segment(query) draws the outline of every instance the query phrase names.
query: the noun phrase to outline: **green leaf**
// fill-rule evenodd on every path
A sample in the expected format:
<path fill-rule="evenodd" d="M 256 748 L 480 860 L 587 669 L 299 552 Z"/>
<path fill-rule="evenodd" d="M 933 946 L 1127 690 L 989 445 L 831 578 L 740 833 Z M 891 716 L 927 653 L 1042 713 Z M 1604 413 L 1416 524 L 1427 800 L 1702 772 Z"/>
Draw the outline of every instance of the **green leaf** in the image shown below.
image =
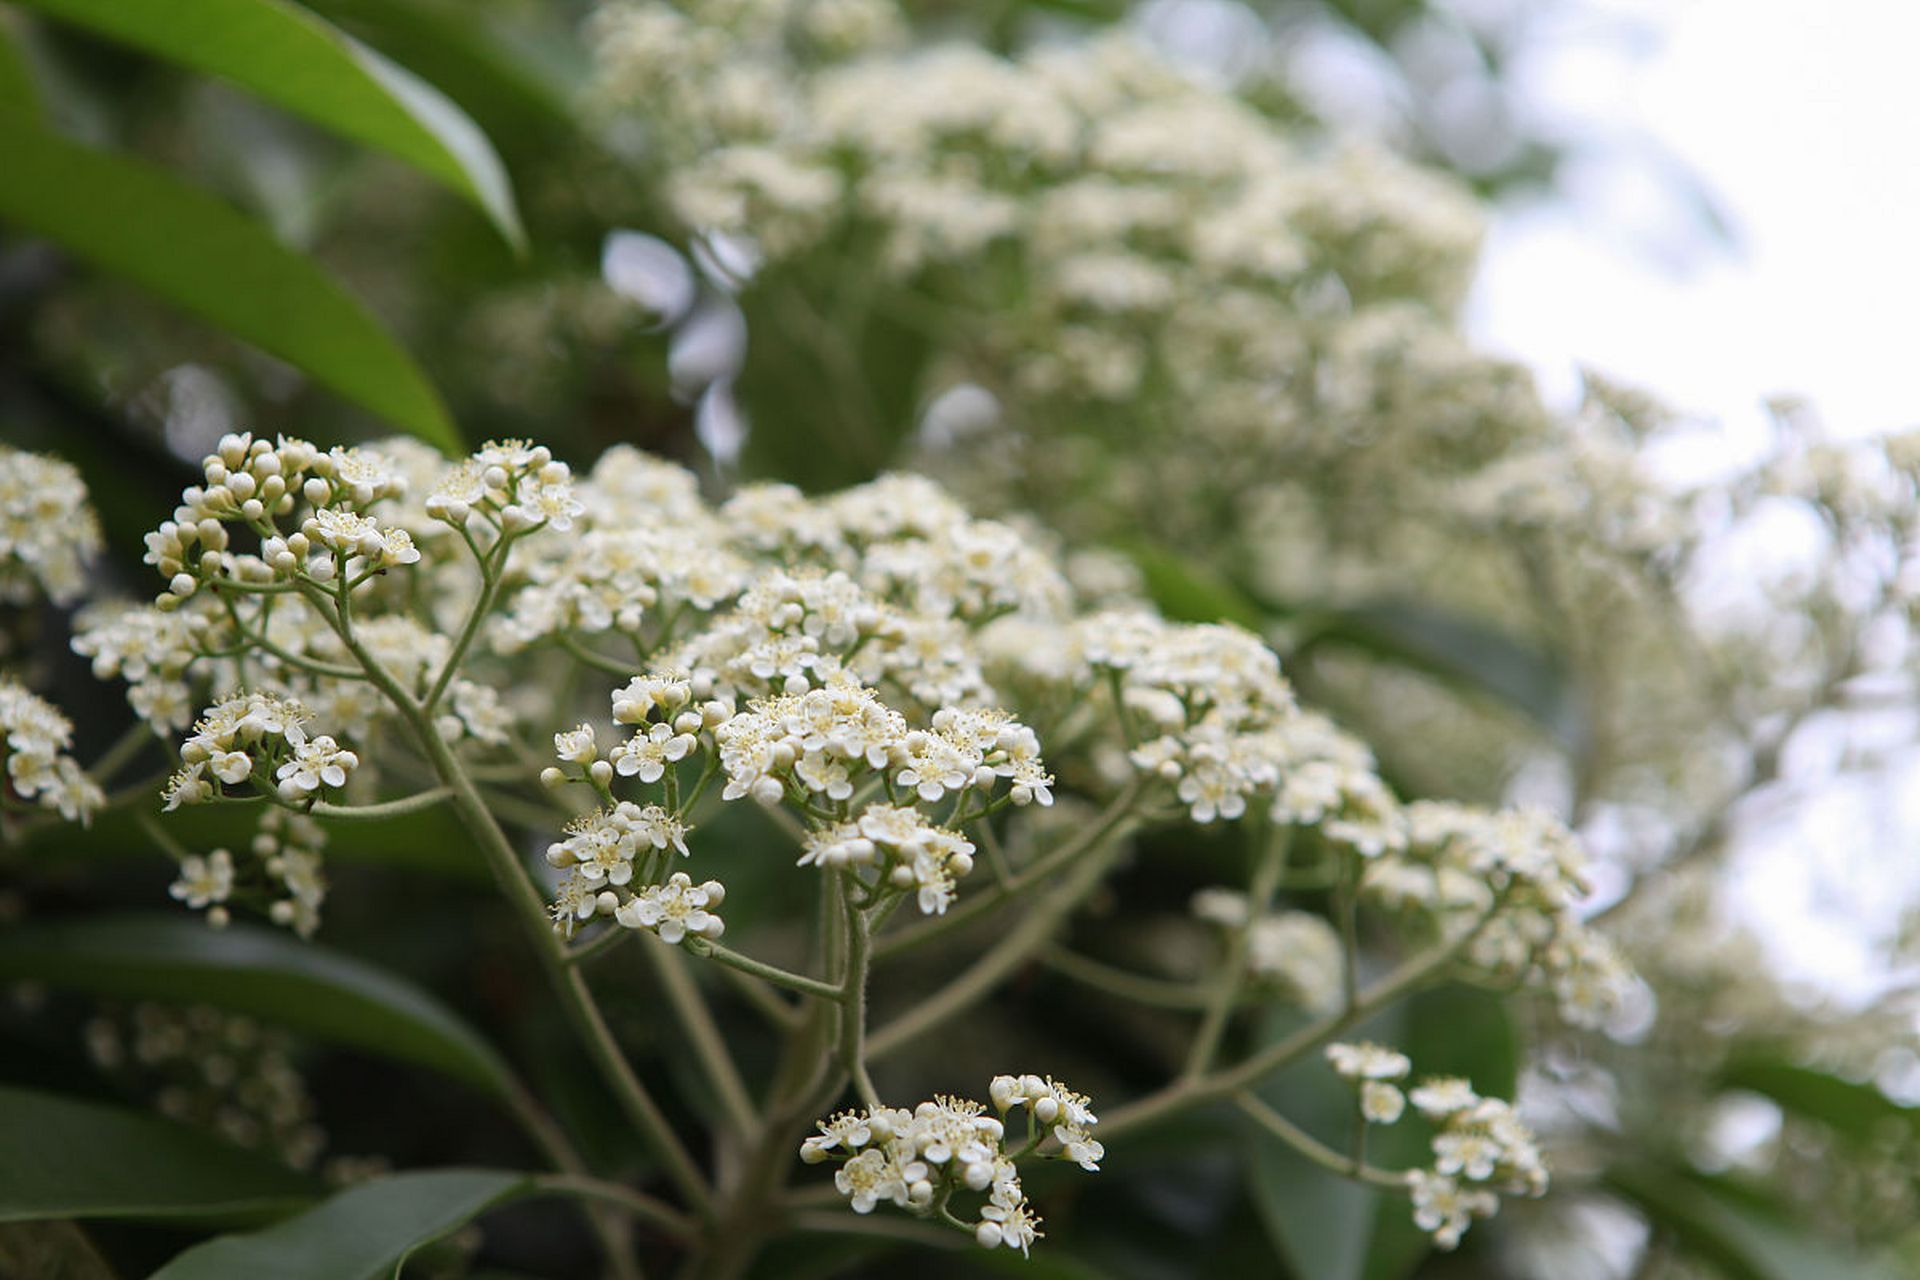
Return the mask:
<path fill-rule="evenodd" d="M 517 249 L 525 246 L 506 172 L 485 135 L 453 102 L 423 80 L 298 5 L 282 0 L 21 0 L 27 6 L 206 73 L 222 77 L 325 128 L 405 160 L 476 204 Z"/>
<path fill-rule="evenodd" d="M 190 1248 L 155 1273 L 154 1280 L 378 1280 L 397 1275 L 410 1253 L 456 1230 L 489 1207 L 532 1189 L 526 1175 L 503 1171 L 462 1169 L 399 1174 L 354 1186 L 306 1212 L 251 1234 L 223 1236 Z"/>
<path fill-rule="evenodd" d="M 311 1201 L 314 1186 L 303 1176 L 261 1156 L 236 1148 L 200 1131 L 140 1113 L 35 1090 L 0 1087 L 0 1221 L 99 1217 L 230 1222 L 276 1216 Z"/>
<path fill-rule="evenodd" d="M 557 146 L 581 137 L 567 103 L 573 79 L 545 73 L 524 54 L 524 44 L 501 38 L 462 0 L 308 0 L 307 6 L 423 75 L 460 105 L 475 120 L 495 146 L 518 165 L 552 159 Z"/>
<path fill-rule="evenodd" d="M 1895 1280 L 1893 1267 L 1880 1259 L 1862 1258 L 1794 1223 L 1783 1207 L 1765 1205 L 1750 1191 L 1719 1180 L 1671 1169 L 1650 1166 L 1612 1170 L 1608 1180 L 1639 1207 L 1654 1224 L 1671 1232 L 1687 1248 L 1715 1262 L 1735 1280 Z"/>
<path fill-rule="evenodd" d="M 6 179 L 0 182 L 0 219 L 47 238 L 105 270 L 116 273 L 304 370 L 320 382 L 450 453 L 462 450 L 460 439 L 437 393 L 413 361 L 377 321 L 314 264 L 278 243 L 267 230 L 218 199 L 141 163 L 73 144 L 12 113 L 0 109 L 0 154 L 5 156 Z"/>
<path fill-rule="evenodd" d="M 1296 648 L 1296 655 L 1314 646 L 1330 644 L 1352 647 L 1426 673 L 1451 684 L 1484 693 L 1524 713 L 1567 749 L 1579 749 L 1587 735 L 1584 711 L 1564 669 L 1548 655 L 1480 621 L 1414 601 L 1385 601 L 1353 608 L 1311 613 L 1303 619 L 1311 630 Z"/>
<path fill-rule="evenodd" d="M 1175 621 L 1200 623 L 1230 622 L 1262 634 L 1270 620 L 1266 612 L 1235 585 L 1206 566 L 1161 548 L 1143 543 L 1129 546 L 1123 549 L 1142 574 L 1149 597 L 1166 617 Z"/>
<path fill-rule="evenodd" d="M 0 109 L 11 110 L 37 120 L 42 114 L 40 96 L 31 70 L 14 39 L 12 15 L 0 10 Z"/>
<path fill-rule="evenodd" d="M 307 1035 L 435 1069 L 498 1096 L 512 1088 L 508 1066 L 487 1042 L 430 993 L 378 967 L 273 930 L 239 925 L 215 931 L 195 917 L 122 916 L 35 923 L 0 932 L 0 979 L 29 978 L 55 986 L 117 996 L 209 1004 L 258 1017 Z"/>
<path fill-rule="evenodd" d="M 1920 1124 L 1920 1109 L 1901 1106 L 1872 1084 L 1858 1082 L 1775 1058 L 1754 1057 L 1733 1061 L 1723 1073 L 1722 1083 L 1729 1087 L 1749 1090 L 1770 1098 L 1786 1110 L 1826 1124 L 1840 1134 L 1855 1141 L 1869 1141 L 1889 1126 Z"/>

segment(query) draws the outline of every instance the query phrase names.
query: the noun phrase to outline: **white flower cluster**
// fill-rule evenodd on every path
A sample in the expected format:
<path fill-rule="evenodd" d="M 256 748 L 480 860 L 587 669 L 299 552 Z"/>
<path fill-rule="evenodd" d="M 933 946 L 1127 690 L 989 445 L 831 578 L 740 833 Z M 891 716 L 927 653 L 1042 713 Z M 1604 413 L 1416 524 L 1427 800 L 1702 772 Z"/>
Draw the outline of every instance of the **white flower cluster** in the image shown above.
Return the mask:
<path fill-rule="evenodd" d="M 1433 1169 L 1410 1171 L 1408 1179 L 1417 1226 L 1433 1233 L 1437 1246 L 1452 1250 L 1475 1217 L 1490 1217 L 1498 1210 L 1498 1193 L 1537 1196 L 1544 1194 L 1549 1181 L 1548 1171 L 1533 1136 L 1505 1100 L 1479 1097 L 1464 1079 L 1437 1078 L 1424 1081 L 1408 1094 L 1414 1106 L 1439 1130 L 1432 1140 Z"/>
<path fill-rule="evenodd" d="M 958 832 L 932 824 L 919 810 L 874 802 L 854 820 L 829 824 L 809 832 L 804 839 L 800 865 L 816 864 L 823 869 L 877 867 L 880 882 L 900 890 L 915 890 L 917 905 L 924 914 L 942 914 L 953 899 L 956 881 L 972 870 L 974 845 Z"/>
<path fill-rule="evenodd" d="M 807 689 L 805 677 L 788 678 L 802 690 L 757 700 L 713 730 L 728 781 L 724 795 L 730 800 L 750 795 L 764 804 L 776 804 L 790 792 L 844 803 L 868 774 L 876 774 L 891 794 L 904 793 L 930 805 L 954 796 L 956 806 L 1005 782 L 1012 804 L 1051 803 L 1051 777 L 1044 771 L 1035 734 L 1003 712 L 941 708 L 928 728 L 914 728 L 903 714 L 880 701 L 879 696 L 835 664 L 815 671 L 821 687 Z"/>
<path fill-rule="evenodd" d="M 1272 650 L 1252 634 L 1231 625 L 1178 625 L 1141 611 L 1108 610 L 1078 621 L 1078 648 L 1091 669 L 1110 678 L 1122 710 L 1139 739 L 1130 756 L 1136 768 L 1169 781 L 1197 824 L 1240 819 L 1255 800 L 1263 800 L 1275 824 L 1316 825 L 1324 838 L 1370 857 L 1405 843 L 1399 804 L 1376 774 L 1367 748 L 1319 714 L 1299 709 Z"/>
<path fill-rule="evenodd" d="M 8 782 L 16 795 L 69 821 L 88 821 L 106 800 L 99 786 L 68 753 L 72 743 L 72 722 L 55 707 L 9 678 L 0 677 L 0 749 L 4 750 Z"/>
<path fill-rule="evenodd" d="M 207 708 L 180 750 L 182 766 L 166 784 L 165 809 L 210 801 L 220 794 L 220 787 L 253 783 L 261 792 L 271 788 L 281 803 L 292 804 L 313 798 L 322 787 L 337 789 L 345 785 L 348 774 L 359 765 L 359 757 L 327 735 L 307 736 L 308 711 L 298 702 L 258 691 L 234 694 Z"/>
<path fill-rule="evenodd" d="M 311 817 L 270 806 L 263 814 L 250 845 L 251 863 L 238 863 L 229 849 L 217 848 L 204 855 L 190 854 L 181 859 L 178 876 L 170 887 L 170 895 L 190 909 L 205 911 L 209 926 L 223 929 L 231 920 L 228 903 L 244 899 L 265 902 L 269 919 L 307 939 L 317 931 L 328 887 L 322 861 L 327 834 Z"/>
<path fill-rule="evenodd" d="M 725 895 L 722 886 L 713 880 L 697 886 L 683 873 L 666 874 L 672 852 L 687 857 L 686 826 L 658 805 L 640 805 L 624 800 L 574 820 L 568 825 L 566 838 L 547 847 L 547 863 L 563 871 L 553 910 L 556 930 L 570 937 L 581 923 L 596 916 L 613 917 L 624 927 L 652 929 L 668 942 L 677 943 L 688 933 L 718 939 L 723 928 L 717 915 L 707 908 L 717 908 Z M 562 759 L 591 753 L 591 729 L 583 725 L 582 730 L 555 736 Z"/>
<path fill-rule="evenodd" d="M 83 593 L 87 584 L 86 565 L 102 546 L 101 530 L 78 470 L 62 459 L 0 445 L 0 598 L 12 603 L 25 603 L 41 592 L 58 604 L 69 604 Z"/>
<path fill-rule="evenodd" d="M 810 1165 L 840 1159 L 834 1183 L 858 1214 L 870 1213 L 882 1200 L 923 1215 L 940 1205 L 946 1217 L 958 1217 L 949 1198 L 959 1192 L 985 1193 L 976 1221 L 968 1224 L 982 1248 L 1013 1247 L 1025 1254 L 1041 1235 L 1041 1222 L 1022 1190 L 1016 1160 L 1034 1155 L 1067 1161 L 1094 1172 L 1105 1149 L 1090 1134 L 1097 1122 L 1087 1098 L 1049 1078 L 998 1076 L 989 1084 L 994 1114 L 977 1101 L 942 1096 L 909 1110 L 888 1108 L 840 1113 L 818 1124 L 819 1132 L 801 1144 L 800 1158 Z M 1009 1111 L 1024 1106 L 1029 1117 L 1027 1142 L 1011 1156 L 1004 1148 Z"/>
<path fill-rule="evenodd" d="M 245 434 L 228 434 L 202 462 L 205 484 L 187 487 L 172 517 L 146 536 L 146 559 L 169 584 L 155 603 L 163 610 L 176 609 L 208 582 L 226 580 L 258 586 L 289 578 L 302 569 L 323 580 L 333 577 L 336 554 L 347 559 L 350 576 L 419 560 L 411 538 L 404 530 L 383 530 L 376 519 L 362 514 L 360 509 L 394 493 L 399 484 L 375 456 L 341 448 L 325 454 L 307 441 L 284 437 L 275 442 Z M 247 525 L 261 535 L 258 554 L 236 552 L 227 526 L 236 523 Z M 282 536 L 277 522 L 294 514 L 303 499 L 311 510 L 295 532 Z"/>
<path fill-rule="evenodd" d="M 1311 912 L 1295 910 L 1270 911 L 1250 920 L 1246 894 L 1215 885 L 1196 892 L 1190 905 L 1195 916 L 1230 930 L 1245 930 L 1247 939 L 1246 968 L 1249 975 L 1273 995 L 1321 1014 L 1339 1007 L 1345 963 L 1339 935 L 1325 919 Z"/>
<path fill-rule="evenodd" d="M 1366 866 L 1362 889 L 1379 902 L 1437 913 L 1493 913 L 1469 945 L 1467 960 L 1494 975 L 1542 978 L 1555 993 L 1562 1018 L 1577 1026 L 1600 1027 L 1628 995 L 1635 978 L 1604 937 L 1582 924 L 1574 907 L 1589 890 L 1586 852 L 1564 825 L 1545 813 L 1528 809 L 1491 812 L 1449 802 L 1420 801 L 1406 807 L 1408 837 L 1405 847 Z"/>
<path fill-rule="evenodd" d="M 101 602 L 87 606 L 76 615 L 72 650 L 92 661 L 93 675 L 103 680 L 121 677 L 129 681 L 128 700 L 137 715 L 161 735 L 187 728 L 195 708 L 186 671 L 200 653 L 213 647 L 204 634 L 212 619 L 189 609 L 168 611 L 118 602 Z"/>
<path fill-rule="evenodd" d="M 514 536 L 542 526 L 564 533 L 585 509 L 575 493 L 569 466 L 552 458 L 549 448 L 511 439 L 486 443 L 479 451 L 448 469 L 424 503 L 426 515 L 456 528 L 469 529 L 474 516 L 495 533 Z"/>
<path fill-rule="evenodd" d="M 1411 1061 L 1400 1052 L 1369 1043 L 1333 1043 L 1324 1052 L 1337 1074 L 1358 1088 L 1361 1114 L 1368 1123 L 1390 1125 L 1400 1120 L 1409 1101 L 1436 1130 L 1431 1142 L 1433 1167 L 1406 1173 L 1416 1223 L 1443 1249 L 1454 1249 L 1474 1217 L 1490 1217 L 1498 1210 L 1498 1192 L 1539 1196 L 1547 1189 L 1549 1173 L 1533 1136 L 1505 1100 L 1480 1097 L 1464 1078 L 1431 1076 L 1403 1094 L 1401 1084 L 1411 1072 Z"/>

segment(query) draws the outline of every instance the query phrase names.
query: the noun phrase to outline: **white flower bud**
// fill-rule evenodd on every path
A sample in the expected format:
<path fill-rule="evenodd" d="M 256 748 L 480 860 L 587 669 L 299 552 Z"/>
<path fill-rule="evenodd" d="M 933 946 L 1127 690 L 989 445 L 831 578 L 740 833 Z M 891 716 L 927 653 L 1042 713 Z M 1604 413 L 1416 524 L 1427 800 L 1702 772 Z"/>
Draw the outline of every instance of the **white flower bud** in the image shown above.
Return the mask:
<path fill-rule="evenodd" d="M 588 773 L 595 784 L 602 787 L 609 785 L 614 773 L 613 766 L 608 760 L 596 760 L 589 766 Z"/>
<path fill-rule="evenodd" d="M 977 1243 L 986 1249 L 992 1249 L 1000 1245 L 1002 1241 L 1002 1229 L 997 1223 L 982 1220 L 975 1229 L 975 1235 Z"/>
<path fill-rule="evenodd" d="M 241 505 L 241 513 L 246 520 L 253 521 L 259 521 L 265 518 L 266 508 L 259 498 L 250 498 Z"/>
<path fill-rule="evenodd" d="M 501 524 L 504 531 L 510 534 L 524 533 L 534 527 L 539 522 L 534 515 L 518 505 L 509 505 L 501 512 Z"/>
<path fill-rule="evenodd" d="M 183 599 L 192 596 L 197 589 L 198 583 L 194 577 L 183 572 L 175 575 L 169 582 L 169 589 L 174 595 Z"/>
<path fill-rule="evenodd" d="M 279 475 L 271 475 L 260 485 L 259 496 L 264 503 L 278 503 L 287 493 L 287 485 L 285 479 Z"/>
<path fill-rule="evenodd" d="M 542 785 L 550 789 L 554 789 L 564 785 L 567 781 L 566 775 L 557 767 L 549 766 L 540 771 L 539 779 Z"/>
<path fill-rule="evenodd" d="M 785 788 L 779 779 L 771 776 L 763 776 L 753 783 L 750 793 L 753 799 L 763 806 L 771 808 L 777 806 L 784 797 Z"/>
<path fill-rule="evenodd" d="M 257 488 L 257 483 L 253 475 L 243 471 L 235 473 L 225 480 L 224 485 L 209 490 L 210 495 L 222 488 L 232 495 L 234 501 L 243 501 L 254 496 Z"/>

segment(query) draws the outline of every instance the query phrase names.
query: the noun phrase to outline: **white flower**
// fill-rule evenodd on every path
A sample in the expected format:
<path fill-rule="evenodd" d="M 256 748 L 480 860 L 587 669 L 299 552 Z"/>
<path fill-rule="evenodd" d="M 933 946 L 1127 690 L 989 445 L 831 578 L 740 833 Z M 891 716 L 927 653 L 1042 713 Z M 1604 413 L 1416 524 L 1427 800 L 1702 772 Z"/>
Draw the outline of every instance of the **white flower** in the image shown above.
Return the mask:
<path fill-rule="evenodd" d="M 1415 1222 L 1421 1229 L 1433 1233 L 1435 1245 L 1444 1250 L 1454 1249 L 1475 1217 L 1490 1217 L 1498 1210 L 1498 1199 L 1493 1193 L 1485 1190 L 1464 1188 L 1453 1178 L 1424 1170 L 1413 1170 L 1408 1176 Z"/>
<path fill-rule="evenodd" d="M 227 901 L 233 887 L 234 869 L 231 853 L 224 849 L 216 849 L 206 856 L 190 855 L 182 860 L 178 877 L 169 888 L 170 895 L 190 908 L 198 910 Z"/>
<path fill-rule="evenodd" d="M 1370 1123 L 1388 1125 L 1395 1123 L 1404 1114 L 1407 1098 L 1395 1085 L 1378 1080 L 1367 1080 L 1362 1083 L 1360 1093 L 1360 1108 L 1363 1118 Z"/>
<path fill-rule="evenodd" d="M 563 762 L 585 765 L 592 763 L 597 757 L 594 727 L 590 724 L 582 723 L 573 730 L 554 734 L 555 756 Z"/>
<path fill-rule="evenodd" d="M 1335 1043 L 1327 1046 L 1325 1056 L 1338 1074 L 1349 1081 L 1373 1080 L 1390 1081 L 1404 1079 L 1411 1069 L 1411 1062 L 1404 1054 L 1369 1043 Z"/>
<path fill-rule="evenodd" d="M 295 800 L 317 791 L 323 786 L 337 788 L 345 785 L 348 773 L 358 766 L 359 758 L 356 753 L 341 747 L 331 736 L 321 735 L 296 746 L 292 759 L 279 766 L 276 776 L 279 781 L 279 792 L 283 799 Z"/>
<path fill-rule="evenodd" d="M 1457 1077 L 1428 1077 L 1408 1093 L 1409 1098 L 1417 1109 L 1429 1120 L 1441 1120 L 1456 1113 L 1469 1110 L 1478 1104 L 1480 1098 L 1466 1079 Z"/>
<path fill-rule="evenodd" d="M 725 891 L 717 881 L 708 881 L 696 887 L 686 873 L 674 872 L 665 884 L 644 888 L 616 911 L 616 920 L 625 927 L 651 929 L 665 942 L 678 944 L 690 933 L 716 940 L 725 929 L 719 917 L 707 908 L 720 906 Z"/>

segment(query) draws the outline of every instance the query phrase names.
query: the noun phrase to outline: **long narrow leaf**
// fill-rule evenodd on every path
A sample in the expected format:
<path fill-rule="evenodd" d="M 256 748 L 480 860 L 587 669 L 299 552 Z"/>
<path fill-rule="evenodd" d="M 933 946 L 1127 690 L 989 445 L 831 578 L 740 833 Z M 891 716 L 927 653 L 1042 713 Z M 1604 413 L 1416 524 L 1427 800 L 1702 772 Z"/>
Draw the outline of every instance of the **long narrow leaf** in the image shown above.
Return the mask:
<path fill-rule="evenodd" d="M 144 164 L 68 142 L 16 113 L 0 110 L 0 149 L 6 175 L 0 182 L 0 220 L 45 237 L 104 270 L 113 272 L 293 364 L 341 394 L 449 452 L 459 452 L 461 442 L 437 393 L 409 356 L 368 312 L 311 262 L 280 244 L 267 230 L 220 200 Z"/>
<path fill-rule="evenodd" d="M 498 1095 L 511 1088 L 507 1066 L 490 1045 L 434 996 L 384 969 L 275 931 L 238 925 L 217 932 L 192 918 L 134 916 L 36 923 L 0 932 L 0 979 L 33 979 L 55 986 L 118 996 L 203 1003 L 259 1017 L 309 1035 L 437 1070 Z"/>
<path fill-rule="evenodd" d="M 21 0 L 29 7 L 206 73 L 222 77 L 321 126 L 405 160 L 476 204 L 518 249 L 523 239 L 506 171 L 485 135 L 451 100 L 423 80 L 332 26 L 310 10 L 286 0 Z"/>
<path fill-rule="evenodd" d="M 0 1086 L 0 1221 L 77 1218 L 134 1218 L 148 1220 L 232 1222 L 276 1216 L 310 1201 L 315 1189 L 307 1179 L 278 1164 L 187 1127 L 131 1111 L 34 1090 Z"/>
<path fill-rule="evenodd" d="M 395 1275 L 411 1252 L 452 1232 L 495 1203 L 531 1189 L 525 1174 L 490 1170 L 445 1170 L 395 1175 L 355 1186 L 302 1214 L 253 1233 L 220 1237 L 186 1250 L 155 1274 L 154 1280 L 379 1280 Z"/>

